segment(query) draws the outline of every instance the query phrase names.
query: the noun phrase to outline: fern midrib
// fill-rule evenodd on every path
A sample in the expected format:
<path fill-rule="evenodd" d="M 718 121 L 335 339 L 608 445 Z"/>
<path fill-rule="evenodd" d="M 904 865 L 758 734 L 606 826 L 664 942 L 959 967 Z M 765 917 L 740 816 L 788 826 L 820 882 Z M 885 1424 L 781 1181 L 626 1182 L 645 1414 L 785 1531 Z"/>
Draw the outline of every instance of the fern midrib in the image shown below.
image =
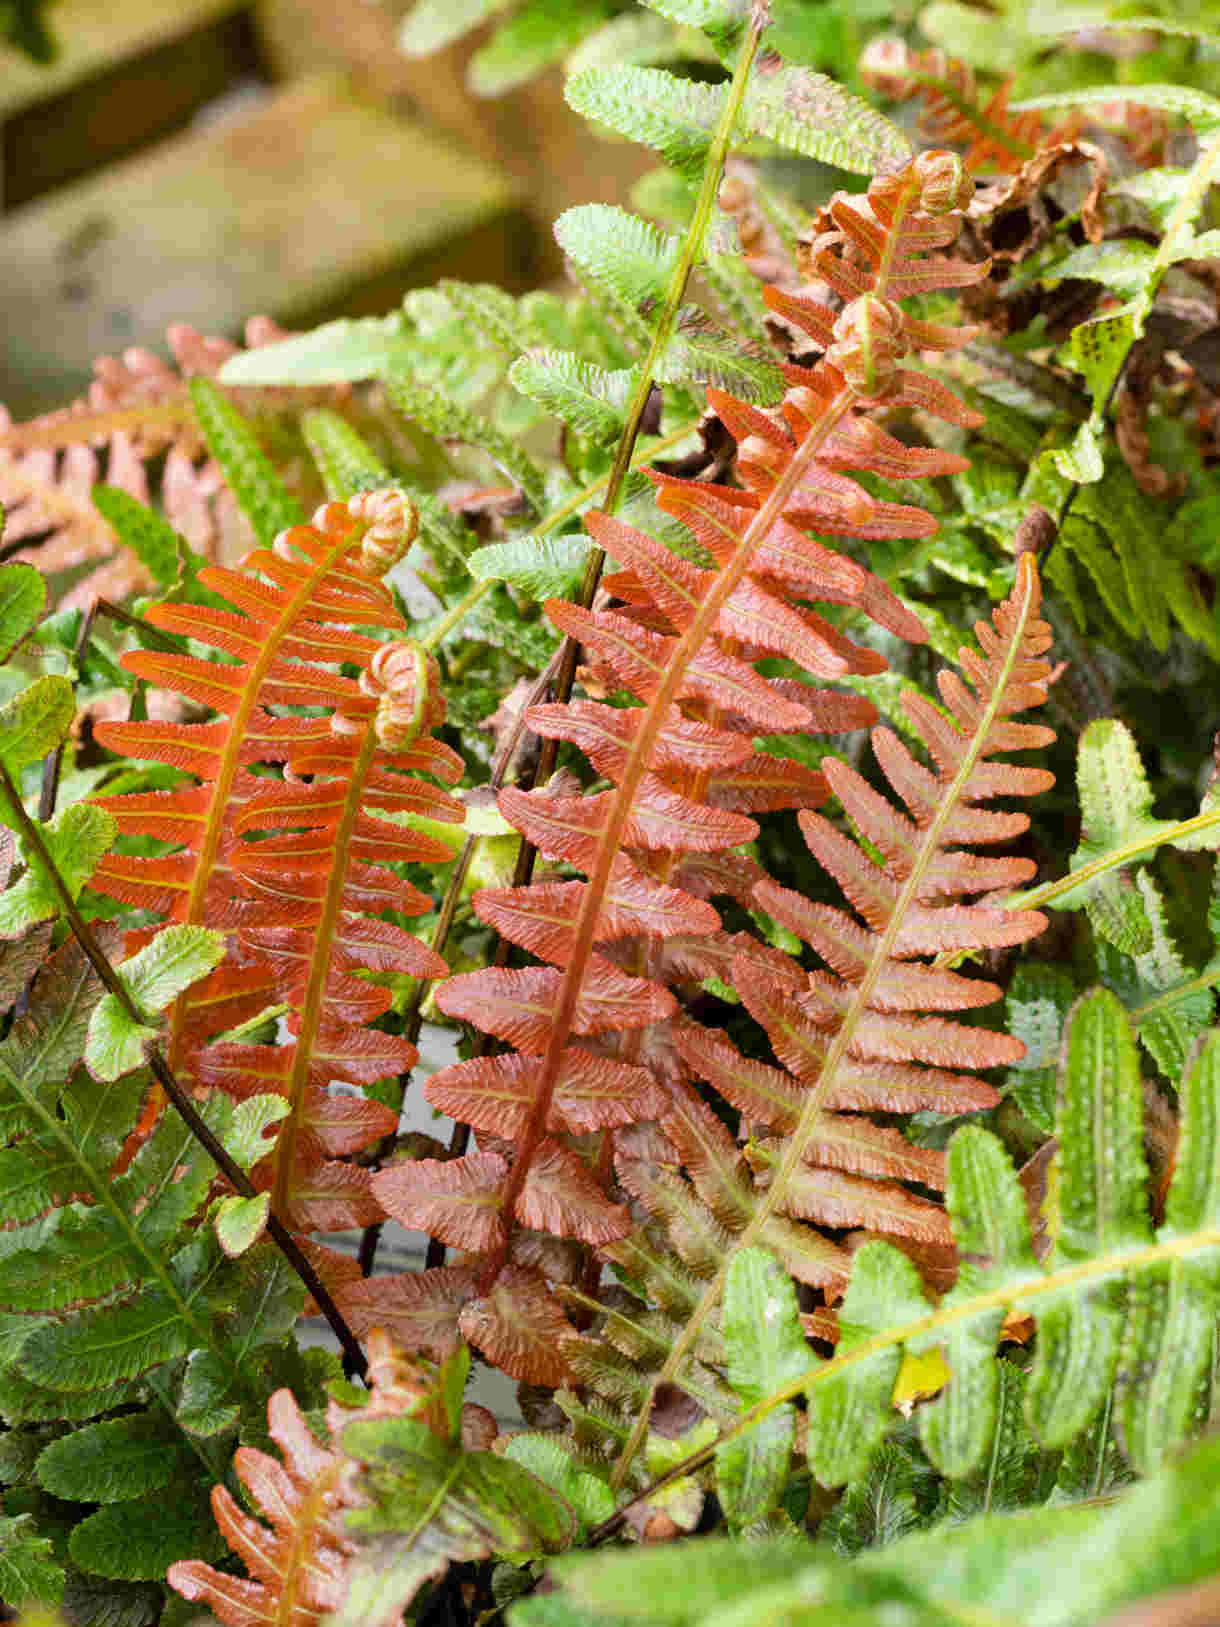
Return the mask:
<path fill-rule="evenodd" d="M 354 827 L 361 808 L 362 793 L 379 748 L 375 712 L 368 718 L 360 747 L 348 777 L 341 816 L 335 829 L 332 848 L 337 860 L 332 867 L 314 935 L 309 978 L 302 1007 L 288 1087 L 289 1114 L 276 1141 L 276 1168 L 271 1206 L 286 1221 L 290 1185 L 306 1087 L 315 1044 L 325 1002 L 325 989 L 350 869 Z M 414 715 L 407 743 L 418 735 L 423 718 L 427 686 L 427 657 L 417 653 Z"/>
<path fill-rule="evenodd" d="M 238 706 L 232 715 L 208 809 L 207 823 L 187 900 L 185 924 L 202 926 L 209 882 L 215 868 L 233 785 L 240 763 L 240 750 L 265 680 L 283 642 L 303 614 L 319 584 L 359 541 L 359 526 L 326 553 L 283 606 L 274 627 L 268 632 L 261 652 L 250 667 Z M 172 1072 L 182 1071 L 181 1049 L 187 1002 L 181 995 L 174 1002 L 169 1032 L 168 1061 Z"/>
<path fill-rule="evenodd" d="M 627 751 L 620 779 L 599 843 L 596 865 L 588 883 L 577 923 L 571 958 L 562 983 L 531 1115 L 518 1146 L 514 1163 L 502 1193 L 501 1206 L 508 1223 L 543 1134 L 559 1074 L 562 1054 L 569 1040 L 615 858 L 621 847 L 626 826 L 667 716 L 686 677 L 689 666 L 714 629 L 722 609 L 743 578 L 756 551 L 777 524 L 807 468 L 856 398 L 845 383 L 832 399 L 819 422 L 814 424 L 744 533 L 733 557 L 713 584 L 671 655 L 659 689 L 645 710 L 641 725 Z M 493 1282 L 503 1264 L 507 1243 L 490 1262 L 483 1278 Z"/>
<path fill-rule="evenodd" d="M 1003 901 L 1002 907 L 1010 909 L 1039 909 L 1114 869 L 1126 866 L 1142 855 L 1220 827 L 1220 807 L 1216 807 L 1180 823 L 1163 825 L 1150 835 L 1127 843 L 1086 863 L 1066 876 L 1027 891 L 1013 894 Z"/>
<path fill-rule="evenodd" d="M 704 163 L 699 194 L 667 289 L 662 310 L 651 337 L 616 452 L 607 487 L 607 510 L 613 514 L 628 470 L 641 423 L 650 396 L 657 365 L 671 338 L 673 327 L 692 272 L 703 247 L 709 221 L 718 194 L 722 169 L 730 146 L 763 30 L 769 20 L 765 7 L 753 6 L 749 28 Z"/>
<path fill-rule="evenodd" d="M 298 1627 L 302 1619 L 317 1619 L 308 1599 L 302 1601 L 302 1581 L 311 1572 L 321 1569 L 315 1549 L 320 1546 L 317 1529 L 328 1512 L 328 1500 L 337 1494 L 344 1465 L 341 1461 L 329 1466 L 311 1482 L 303 1502 L 292 1521 L 292 1546 L 282 1573 L 283 1584 L 276 1592 L 274 1617 L 270 1618 L 276 1627 Z"/>
<path fill-rule="evenodd" d="M 1022 607 L 1001 668 L 1000 680 L 995 684 L 955 774 L 923 836 L 913 868 L 902 887 L 884 931 L 877 937 L 869 962 L 827 1052 L 819 1077 L 810 1089 L 795 1129 L 786 1141 L 783 1157 L 753 1216 L 710 1285 L 655 1380 L 652 1391 L 671 1381 L 720 1297 L 730 1263 L 740 1250 L 753 1245 L 784 1200 L 818 1127 L 824 1101 L 855 1038 L 856 1029 L 868 1011 L 874 987 L 888 964 L 909 908 L 915 902 L 927 871 L 940 851 L 942 834 L 957 808 L 962 793 L 975 768 L 1006 691 L 1008 675 L 1018 657 L 1037 584 L 1036 568 L 1030 555 L 1023 555 L 1018 568 L 1026 586 Z M 637 1418 L 628 1446 L 615 1468 L 612 1484 L 618 1487 L 647 1430 L 649 1407 L 645 1407 Z"/>
<path fill-rule="evenodd" d="M 20 1076 L 0 1059 L 0 1070 L 9 1086 L 41 1121 L 72 1162 L 81 1172 L 96 1201 L 111 1217 L 137 1257 L 145 1263 L 148 1272 L 196 1336 L 201 1347 L 214 1351 L 240 1388 L 257 1404 L 258 1397 L 223 1342 L 214 1342 L 207 1324 L 197 1318 L 188 1299 L 180 1291 L 160 1252 L 147 1246 L 136 1222 L 114 1195 L 109 1175 L 100 1172 L 84 1158 L 69 1132 L 66 1121 L 62 1121 L 46 1107 L 35 1093 L 27 1091 Z"/>
<path fill-rule="evenodd" d="M 11 451 L 20 454 L 37 450 L 58 450 L 78 444 L 90 444 L 109 439 L 118 432 L 153 427 L 184 428 L 193 422 L 194 415 L 189 397 L 184 390 L 181 397 L 162 403 L 109 410 L 57 419 L 48 424 L 37 420 L 9 427 L 0 436 L 0 452 Z"/>
<path fill-rule="evenodd" d="M 373 717 L 369 721 L 347 784 L 341 816 L 334 832 L 332 851 L 335 856 L 313 938 L 310 970 L 300 1017 L 287 1093 L 290 1111 L 275 1141 L 276 1168 L 270 1207 L 287 1223 L 289 1195 L 308 1077 L 325 999 L 325 990 L 343 898 L 347 886 L 353 828 L 360 809 L 360 797 L 378 746 Z"/>
<path fill-rule="evenodd" d="M 640 1495 L 647 1496 L 678 1479 L 685 1478 L 713 1459 L 720 1448 L 748 1433 L 777 1408 L 796 1399 L 861 1362 L 897 1346 L 928 1339 L 953 1326 L 995 1311 L 1015 1308 L 1044 1297 L 1052 1297 L 1098 1281 L 1140 1272 L 1166 1263 L 1171 1265 L 1220 1247 L 1220 1228 L 1211 1227 L 1132 1250 L 1116 1249 L 1112 1253 L 1051 1272 L 1044 1276 L 992 1289 L 877 1334 L 811 1368 L 758 1403 L 712 1443 L 673 1468 Z M 590 1541 L 601 1540 L 602 1527 L 590 1532 Z M 612 1518 L 615 1525 L 622 1519 L 623 1508 Z"/>

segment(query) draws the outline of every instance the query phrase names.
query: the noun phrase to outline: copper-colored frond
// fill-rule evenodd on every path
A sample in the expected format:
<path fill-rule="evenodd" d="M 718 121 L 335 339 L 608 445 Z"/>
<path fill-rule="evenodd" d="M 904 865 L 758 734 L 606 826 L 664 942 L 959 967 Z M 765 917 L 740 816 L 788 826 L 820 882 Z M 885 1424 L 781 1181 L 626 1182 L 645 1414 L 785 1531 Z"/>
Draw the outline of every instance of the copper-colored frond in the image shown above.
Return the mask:
<path fill-rule="evenodd" d="M 156 857 L 108 856 L 93 880 L 97 889 L 179 921 L 218 927 L 230 934 L 230 955 L 216 973 L 174 1003 L 169 1058 L 176 1070 L 240 1098 L 267 1091 L 284 1096 L 290 1109 L 254 1178 L 281 1217 L 298 1228 L 331 1229 L 364 1225 L 381 1217 L 368 1171 L 340 1163 L 394 1126 L 386 1110 L 329 1096 L 332 1080 L 363 1086 L 412 1065 L 414 1047 L 365 1026 L 390 1008 L 391 992 L 358 975 L 372 970 L 428 979 L 446 975 L 445 962 L 398 925 L 371 917 L 391 908 L 407 916 L 428 908 L 429 899 L 387 867 L 392 861 L 449 859 L 448 846 L 379 814 L 411 812 L 460 823 L 465 811 L 446 791 L 416 776 L 422 771 L 450 782 L 461 772 L 461 760 L 427 733 L 444 716 L 436 668 L 414 645 L 380 642 L 355 628 L 404 628 L 381 574 L 416 522 L 404 499 L 365 493 L 349 505 L 327 504 L 309 526 L 294 526 L 235 570 L 209 569 L 208 585 L 238 609 L 152 607 L 152 621 L 217 649 L 224 662 L 143 651 L 124 658 L 130 669 L 222 714 L 220 721 L 192 724 L 110 724 L 98 729 L 103 744 L 189 772 L 196 782 L 171 792 L 103 798 L 124 833 L 174 844 L 175 850 Z M 286 1043 L 206 1046 L 213 1036 L 285 1001 L 291 1006 Z M 360 665 L 359 679 L 341 674 L 340 662 Z M 281 712 L 306 704 L 318 715 Z"/>

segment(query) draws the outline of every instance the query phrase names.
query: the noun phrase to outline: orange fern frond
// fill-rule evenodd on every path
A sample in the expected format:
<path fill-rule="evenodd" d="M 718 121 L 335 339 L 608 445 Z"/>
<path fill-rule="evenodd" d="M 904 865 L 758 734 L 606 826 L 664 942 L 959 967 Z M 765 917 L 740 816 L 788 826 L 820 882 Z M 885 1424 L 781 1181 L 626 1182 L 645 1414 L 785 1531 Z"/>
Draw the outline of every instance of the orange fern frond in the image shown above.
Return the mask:
<path fill-rule="evenodd" d="M 979 91 L 972 68 L 938 48 L 913 53 L 901 39 L 885 35 L 871 41 L 860 60 L 861 78 L 873 89 L 899 102 L 917 98 L 924 104 L 919 123 L 920 134 L 931 146 L 956 145 L 964 148 L 964 161 L 973 171 L 990 168 L 1002 173 L 1018 170 L 1047 140 L 1044 117 L 1035 110 L 1014 115 L 1007 110 L 1013 81 L 1006 79 L 991 93 Z"/>
<path fill-rule="evenodd" d="M 557 600 L 545 606 L 553 624 L 578 641 L 604 694 L 627 689 L 640 704 L 625 708 L 584 699 L 532 709 L 530 727 L 579 748 L 615 788 L 586 796 L 505 789 L 499 809 L 545 857 L 577 866 L 587 878 L 477 894 L 475 912 L 546 965 L 456 975 L 437 992 L 440 1009 L 506 1041 L 518 1054 L 444 1069 L 427 1087 L 433 1104 L 459 1111 L 489 1139 L 459 1167 L 392 1169 L 374 1184 L 389 1211 L 409 1226 L 434 1213 L 442 1182 L 445 1234 L 466 1252 L 461 1269 L 477 1270 L 481 1297 L 457 1304 L 449 1280 L 417 1278 L 410 1300 L 434 1340 L 463 1334 L 513 1376 L 554 1383 L 574 1332 L 548 1293 L 572 1258 L 523 1246 L 541 1227 L 604 1252 L 629 1247 L 630 1216 L 617 1204 L 614 1184 L 637 1159 L 636 1125 L 655 1116 L 670 1151 L 643 1164 L 683 1166 L 728 1239 L 754 1222 L 763 1191 L 691 1086 L 698 1073 L 694 1025 L 674 995 L 712 977 L 732 982 L 737 964 L 778 990 L 769 952 L 748 935 L 725 932 L 713 900 L 723 894 L 757 908 L 761 869 L 737 850 L 758 833 L 754 813 L 789 807 L 808 814 L 828 796 L 828 775 L 754 751 L 758 733 L 844 731 L 876 718 L 860 698 L 758 673 L 761 656 L 785 656 L 822 680 L 882 671 L 884 661 L 810 606 L 813 600 L 850 608 L 911 640 L 926 637 L 917 619 L 876 576 L 808 535 L 925 536 L 936 524 L 920 507 L 876 500 L 850 476 L 857 470 L 909 478 L 961 470 L 964 460 L 935 449 L 908 449 L 867 416 L 876 407 L 914 406 L 960 424 L 978 421 L 939 381 L 901 365 L 908 350 L 949 349 L 969 333 L 910 320 L 896 302 L 906 294 L 973 284 L 987 269 L 939 255 L 957 236 L 971 182 L 951 154 L 927 154 L 897 174 L 874 182 L 865 199 L 834 199 L 831 230 L 813 247 L 818 276 L 849 303 L 838 313 L 808 297 L 765 290 L 773 309 L 811 334 L 825 353 L 813 367 L 792 367 L 781 412 L 769 414 L 716 390 L 708 399 L 738 442 L 735 488 L 654 476 L 661 507 L 681 520 L 712 557 L 714 569 L 692 564 L 609 514 L 586 516 L 588 533 L 621 567 L 604 580 L 616 607 L 587 609 Z M 856 1182 L 854 1218 L 919 1236 L 946 1235 L 940 1208 L 894 1186 L 892 1141 L 860 1129 L 840 1152 L 839 1189 Z M 777 1213 L 766 1223 L 767 1240 L 798 1276 L 828 1288 L 846 1279 L 846 1254 L 812 1229 Z M 540 1170 L 584 1165 L 569 1203 L 554 1211 L 536 1197 Z M 633 1109 L 630 1079 L 647 1078 Z"/>
<path fill-rule="evenodd" d="M 250 1574 L 248 1579 L 225 1574 L 199 1560 L 181 1561 L 171 1566 L 166 1579 L 187 1600 L 204 1602 L 228 1627 L 266 1627 L 274 1622 L 292 1627 L 312 1627 L 340 1605 L 346 1593 L 346 1568 L 356 1546 L 344 1528 L 344 1516 L 352 1497 L 344 1482 L 350 1466 L 343 1454 L 323 1448 L 314 1437 L 290 1391 L 278 1390 L 268 1402 L 268 1432 L 284 1461 L 251 1447 L 239 1447 L 234 1458 L 235 1469 L 252 1502 L 272 1523 L 270 1527 L 244 1511 L 226 1487 L 218 1484 L 212 1491 L 212 1508 L 220 1533 Z"/>
<path fill-rule="evenodd" d="M 238 1447 L 233 1465 L 259 1518 L 247 1513 L 224 1485 L 214 1487 L 211 1500 L 217 1526 L 233 1554 L 243 1562 L 249 1577 L 232 1576 L 198 1560 L 176 1562 L 167 1573 L 168 1584 L 187 1600 L 207 1605 L 227 1627 L 315 1627 L 342 1605 L 348 1594 L 357 1542 L 346 1524 L 347 1512 L 367 1502 L 358 1480 L 362 1464 L 342 1450 L 343 1433 L 352 1425 L 393 1418 L 410 1418 L 422 1441 L 460 1465 L 462 1447 L 472 1451 L 490 1445 L 498 1429 L 485 1408 L 467 1404 L 455 1413 L 448 1375 L 407 1356 L 384 1331 L 375 1331 L 368 1340 L 370 1395 L 356 1408 L 331 1399 L 325 1414 L 332 1447 L 324 1447 L 316 1440 L 290 1390 L 275 1391 L 268 1402 L 268 1433 L 282 1460 L 251 1446 Z M 396 1627 L 411 1593 L 446 1570 L 451 1559 L 464 1551 L 452 1533 L 437 1529 L 421 1548 L 418 1565 L 385 1613 L 369 1617 L 370 1627 Z M 443 1517 L 441 1495 L 429 1515 Z M 441 1479 L 434 1461 L 425 1466 Z"/>
<path fill-rule="evenodd" d="M 410 916 L 428 908 L 428 898 L 384 866 L 391 861 L 447 859 L 445 844 L 370 811 L 413 812 L 460 823 L 462 806 L 419 773 L 454 783 L 462 771 L 461 758 L 429 735 L 443 715 L 435 669 L 420 649 L 405 643 L 382 644 L 356 628 L 403 626 L 380 576 L 410 546 L 415 516 L 397 493 L 366 493 L 282 534 L 273 549 L 253 552 L 239 572 L 210 567 L 200 577 L 238 611 L 161 605 L 149 617 L 165 631 L 184 633 L 230 658 L 224 662 L 142 651 L 124 657 L 128 668 L 220 714 L 216 722 L 102 724 L 97 737 L 113 749 L 185 770 L 198 782 L 179 790 L 101 798 L 122 832 L 178 844 L 175 851 L 153 857 L 110 854 L 94 877 L 97 889 L 168 918 L 225 929 L 233 946 L 225 963 L 173 1007 L 169 1039 L 171 1063 L 202 1087 L 218 1087 L 237 1097 L 274 1091 L 290 1103 L 273 1150 L 254 1173 L 281 1219 L 301 1229 L 342 1229 L 381 1218 L 366 1169 L 338 1161 L 395 1128 L 395 1115 L 373 1101 L 329 1095 L 334 1079 L 360 1086 L 411 1067 L 417 1052 L 405 1039 L 366 1027 L 390 1006 L 390 992 L 356 974 L 374 969 L 427 978 L 445 975 L 446 963 L 402 928 L 378 917 L 389 908 Z M 217 1034 L 282 1001 L 293 1007 L 285 1045 L 207 1044 Z M 283 780 L 254 774 L 255 765 L 278 765 Z M 343 661 L 363 667 L 359 681 L 339 673 Z M 321 715 L 280 715 L 286 706 L 310 708 Z"/>
<path fill-rule="evenodd" d="M 996 761 L 1000 754 L 1044 747 L 1055 739 L 1049 727 L 1011 720 L 1019 713 L 1045 702 L 1051 677 L 1049 627 L 1038 615 L 1040 592 L 1033 556 L 1021 555 L 1014 593 L 976 630 L 982 653 L 963 649 L 960 660 L 974 692 L 951 670 L 939 676 L 947 715 L 918 693 L 905 697 L 905 707 L 936 767 L 923 766 L 892 730 L 878 727 L 872 736 L 877 759 L 908 811 L 903 814 L 847 764 L 827 758 L 826 780 L 857 829 L 881 857 L 880 864 L 823 815 L 803 810 L 798 819 L 811 852 L 840 885 L 856 913 L 813 902 L 764 878 L 753 890 L 758 905 L 811 946 L 822 965 L 809 973 L 779 954 L 764 974 L 755 955 L 736 959 L 731 980 L 756 1021 L 767 1031 L 784 1071 L 744 1061 L 723 1036 L 710 1045 L 685 1039 L 691 1066 L 756 1124 L 779 1133 L 780 1141 L 758 1143 L 753 1162 L 765 1174 L 781 1161 L 784 1136 L 798 1134 L 801 1165 L 791 1164 L 779 1211 L 833 1226 L 861 1225 L 948 1243 L 942 1212 L 917 1229 L 880 1220 L 878 1181 L 908 1180 L 939 1190 L 944 1184 L 939 1157 L 911 1148 L 893 1133 L 843 1110 L 929 1107 L 960 1112 L 995 1104 L 997 1095 L 970 1071 L 1010 1065 L 1024 1053 L 1019 1040 L 934 1014 L 975 1009 L 1001 998 L 997 985 L 925 962 L 932 956 L 1024 943 L 1046 928 L 1044 915 L 989 906 L 987 896 L 1010 892 L 1031 879 L 1035 865 L 1022 857 L 981 857 L 967 848 L 1010 841 L 1029 827 L 1026 814 L 984 808 L 995 797 L 1027 798 L 1049 789 L 1054 776 L 1038 768 Z M 815 1121 L 808 1111 L 814 1097 L 822 1109 Z"/>

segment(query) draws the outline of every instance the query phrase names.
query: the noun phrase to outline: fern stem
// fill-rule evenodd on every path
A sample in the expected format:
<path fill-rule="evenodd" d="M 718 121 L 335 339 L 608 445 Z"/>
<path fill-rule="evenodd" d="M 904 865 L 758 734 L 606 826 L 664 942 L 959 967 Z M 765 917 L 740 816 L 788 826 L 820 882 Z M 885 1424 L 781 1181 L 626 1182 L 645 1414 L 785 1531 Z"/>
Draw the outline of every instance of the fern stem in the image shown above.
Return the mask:
<path fill-rule="evenodd" d="M 1193 994 L 1207 991 L 1220 982 L 1220 961 L 1213 961 L 1197 975 L 1164 991 L 1141 1006 L 1128 1011 L 1128 1015 L 1131 1022 L 1136 1026 L 1163 1011 L 1171 1008 Z"/>
<path fill-rule="evenodd" d="M 68 446 L 108 441 L 115 433 L 145 429 L 180 430 L 194 424 L 194 412 L 189 396 L 184 389 L 181 395 L 167 401 L 68 416 L 51 416 L 49 420 L 36 418 L 24 424 L 12 425 L 0 433 L 0 447 L 18 454 L 36 450 L 58 450 Z"/>
<path fill-rule="evenodd" d="M 37 827 L 25 809 L 18 790 L 4 763 L 0 760 L 0 786 L 29 851 L 36 855 L 53 883 L 70 928 L 103 986 L 117 999 L 127 1016 L 135 1023 L 145 1022 L 128 990 L 84 920 Z M 255 1186 L 201 1117 L 155 1043 L 148 1044 L 145 1054 L 149 1069 L 190 1130 L 240 1196 L 257 1197 Z M 337 1337 L 354 1371 L 364 1378 L 368 1367 L 362 1350 L 318 1274 L 293 1237 L 274 1214 L 269 1214 L 266 1229 L 319 1307 Z M 58 1119 L 49 1124 L 66 1146 L 72 1144 Z M 131 1222 L 115 1200 L 109 1200 L 126 1228 Z M 173 1299 L 177 1292 L 167 1272 L 166 1291 Z"/>
<path fill-rule="evenodd" d="M 460 624 L 465 617 L 497 584 L 495 577 L 476 581 L 473 585 L 421 642 L 425 650 L 432 651 Z"/>
<path fill-rule="evenodd" d="M 1011 895 L 1003 901 L 1003 907 L 1013 909 L 1038 909 L 1054 903 L 1065 895 L 1114 869 L 1122 868 L 1158 848 L 1220 827 L 1220 808 L 1214 808 L 1179 823 L 1165 825 L 1148 836 L 1127 843 L 1082 865 L 1064 877 L 1024 892 Z"/>
<path fill-rule="evenodd" d="M 1134 1249 L 1120 1247 L 1109 1254 L 1056 1270 L 1043 1277 L 990 1290 L 880 1333 L 809 1369 L 753 1407 L 715 1441 L 667 1471 L 589 1533 L 589 1545 L 596 1545 L 618 1532 L 631 1508 L 677 1480 L 687 1477 L 711 1461 L 720 1447 L 741 1438 L 779 1407 L 794 1400 L 851 1367 L 889 1349 L 917 1340 L 930 1339 L 951 1327 L 998 1310 L 1017 1308 L 1040 1299 L 1068 1293 L 1093 1283 L 1189 1258 L 1220 1247 L 1220 1229 L 1209 1228 Z"/>
<path fill-rule="evenodd" d="M 316 927 L 313 932 L 309 968 L 294 1046 L 292 1065 L 285 1092 L 290 1111 L 280 1128 L 274 1147 L 275 1174 L 271 1200 L 272 1213 L 288 1214 L 288 1199 L 307 1083 L 325 1000 L 325 995 L 344 896 L 348 883 L 354 828 L 366 780 L 379 744 L 371 716 L 345 786 L 342 812 L 333 834 L 332 849 L 336 861 L 331 865 Z"/>
<path fill-rule="evenodd" d="M 606 486 L 605 512 L 615 512 L 627 472 L 633 465 L 635 445 L 653 385 L 653 375 L 670 338 L 693 268 L 702 250 L 729 148 L 762 34 L 771 21 L 769 5 L 762 0 L 751 7 L 750 23 L 704 165 L 699 193 L 636 386 Z M 516 1198 L 540 1140 L 547 1111 L 536 1105 L 507 1183 L 501 1206 L 509 1223 Z M 567 701 L 573 688 L 579 652 L 578 642 L 567 635 L 560 647 L 552 694 L 559 704 Z M 604 550 L 594 549 L 589 556 L 577 602 L 587 609 L 593 604 L 606 558 Z M 559 1024 L 553 1032 L 566 1033 L 575 1011 L 580 983 L 569 978 L 563 989 Z M 553 771 L 560 747 L 557 738 L 544 739 L 533 781 L 545 781 Z M 514 885 L 526 885 L 531 879 L 536 850 L 531 843 L 522 843 Z M 559 1048 L 551 1045 L 539 1100 L 549 1102 L 557 1075 Z M 578 929 L 577 950 L 585 942 L 580 977 L 589 951 L 599 904 Z M 611 816 L 612 823 L 621 810 L 617 836 L 603 851 L 613 853 L 624 828 L 634 789 L 626 800 L 620 795 Z M 502 1251 L 487 1268 L 486 1280 L 494 1280 L 503 1262 Z M 605 889 L 610 868 L 607 860 L 598 894 Z M 656 738 L 645 729 L 650 751 Z M 684 642 L 675 653 L 675 663 L 686 647 Z M 645 758 L 641 759 L 638 774 L 642 775 Z"/>
<path fill-rule="evenodd" d="M 672 336 L 673 327 L 694 266 L 701 253 L 720 184 L 721 177 L 761 37 L 769 19 L 766 7 L 755 6 L 717 126 L 712 136 L 702 174 L 700 189 L 645 357 L 610 474 L 605 507 L 611 514 L 616 507 L 652 387 L 656 368 Z"/>
<path fill-rule="evenodd" d="M 910 872 L 897 897 L 884 930 L 876 937 L 868 964 L 828 1048 L 818 1079 L 807 1093 L 797 1125 L 785 1143 L 783 1155 L 756 1210 L 703 1295 L 655 1379 L 612 1476 L 612 1485 L 619 1487 L 646 1433 L 652 1397 L 661 1386 L 672 1381 L 720 1298 L 731 1261 L 739 1251 L 753 1245 L 784 1200 L 818 1126 L 824 1101 L 855 1039 L 857 1028 L 869 1009 L 876 984 L 890 961 L 907 913 L 918 897 L 929 869 L 943 845 L 943 832 L 955 813 L 996 719 L 1002 715 L 1008 675 L 1019 657 L 1023 631 L 1037 601 L 1038 577 L 1033 555 L 1025 554 L 1018 561 L 1018 586 L 1025 590 L 998 681 L 994 684 L 954 776 L 912 856 Z"/>

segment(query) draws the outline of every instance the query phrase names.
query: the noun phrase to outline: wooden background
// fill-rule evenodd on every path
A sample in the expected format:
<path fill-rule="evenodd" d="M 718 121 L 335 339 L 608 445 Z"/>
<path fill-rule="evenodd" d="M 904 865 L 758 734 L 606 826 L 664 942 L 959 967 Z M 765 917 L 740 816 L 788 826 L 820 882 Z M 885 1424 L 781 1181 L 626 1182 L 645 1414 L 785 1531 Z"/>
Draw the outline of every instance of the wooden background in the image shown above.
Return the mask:
<path fill-rule="evenodd" d="M 51 10 L 61 57 L 47 70 L 0 46 L 0 399 L 18 419 L 60 404 L 82 391 L 93 356 L 137 345 L 163 350 L 164 328 L 174 320 L 238 338 L 245 317 L 262 312 L 296 325 L 338 314 L 390 310 L 406 289 L 445 276 L 491 281 L 518 291 L 552 279 L 560 268 L 549 225 L 572 202 L 620 200 L 651 160 L 636 146 L 599 141 L 563 101 L 558 72 L 498 100 L 476 100 L 465 89 L 465 68 L 479 35 L 427 60 L 408 60 L 396 47 L 402 0 L 61 0 Z"/>

